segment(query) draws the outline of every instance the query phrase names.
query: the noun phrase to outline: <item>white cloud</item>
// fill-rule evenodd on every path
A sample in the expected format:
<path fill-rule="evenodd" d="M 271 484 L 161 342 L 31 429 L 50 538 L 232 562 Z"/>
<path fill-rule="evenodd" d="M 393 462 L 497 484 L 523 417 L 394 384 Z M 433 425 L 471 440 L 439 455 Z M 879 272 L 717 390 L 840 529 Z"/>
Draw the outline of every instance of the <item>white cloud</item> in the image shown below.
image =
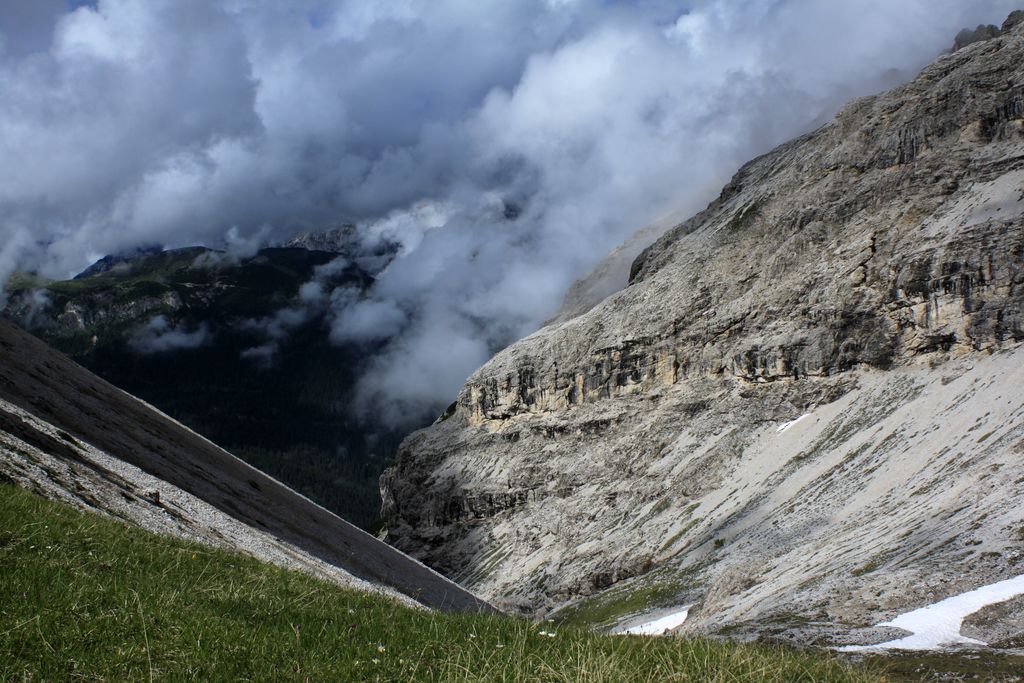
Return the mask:
<path fill-rule="evenodd" d="M 398 386 L 389 367 L 404 367 L 424 384 L 387 400 L 446 404 L 477 360 L 532 328 L 550 312 L 571 280 L 640 225 L 672 210 L 697 211 L 744 161 L 817 123 L 850 98 L 905 80 L 949 45 L 960 27 L 1000 21 L 1019 0 L 860 0 L 706 0 L 624 3 L 595 0 L 440 0 L 431 3 L 318 0 L 271 4 L 254 0 L 104 0 L 61 16 L 52 4 L 32 14 L 0 8 L 0 18 L 25 30 L 4 29 L 0 66 L 0 277 L 17 265 L 64 277 L 85 267 L 89 258 L 145 244 L 221 246 L 230 227 L 237 245 L 284 238 L 296 231 L 358 221 L 369 265 L 385 241 L 399 243 L 399 257 L 383 272 L 368 296 L 335 309 L 335 321 L 361 339 L 398 333 L 363 383 L 377 397 Z M 434 353 L 429 372 L 410 369 Z"/>
<path fill-rule="evenodd" d="M 196 349 L 210 342 L 212 337 L 206 324 L 201 325 L 193 331 L 188 331 L 182 326 L 173 325 L 164 315 L 157 315 L 132 335 L 129 344 L 134 351 L 140 354 L 150 354 L 163 353 L 180 350 Z"/>

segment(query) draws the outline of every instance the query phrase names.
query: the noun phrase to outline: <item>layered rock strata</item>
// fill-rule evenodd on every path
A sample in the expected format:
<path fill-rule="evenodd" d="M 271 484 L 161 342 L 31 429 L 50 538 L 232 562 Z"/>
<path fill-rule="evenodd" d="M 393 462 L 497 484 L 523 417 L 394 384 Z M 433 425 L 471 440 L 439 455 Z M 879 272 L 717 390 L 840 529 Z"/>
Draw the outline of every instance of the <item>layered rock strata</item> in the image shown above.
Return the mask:
<path fill-rule="evenodd" d="M 382 484 L 390 541 L 501 605 L 540 617 L 559 609 L 586 621 L 609 623 L 647 606 L 695 604 L 685 629 L 772 631 L 774 624 L 812 624 L 834 643 L 910 607 L 1024 571 L 1024 392 L 1021 373 L 1024 302 L 1024 26 L 1008 21 L 1004 31 L 940 58 L 907 86 L 850 103 L 832 122 L 745 165 L 705 210 L 669 231 L 634 261 L 629 286 L 576 318 L 558 321 L 500 353 L 468 380 L 450 417 L 408 438 Z"/>

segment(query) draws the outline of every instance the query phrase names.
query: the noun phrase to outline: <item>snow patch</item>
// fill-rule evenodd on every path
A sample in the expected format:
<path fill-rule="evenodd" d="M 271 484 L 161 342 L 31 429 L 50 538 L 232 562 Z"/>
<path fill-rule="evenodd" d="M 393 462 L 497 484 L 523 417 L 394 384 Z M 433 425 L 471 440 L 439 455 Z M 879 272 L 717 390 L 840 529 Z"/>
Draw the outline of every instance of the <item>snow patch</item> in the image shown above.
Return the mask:
<path fill-rule="evenodd" d="M 948 598 L 932 605 L 909 612 L 878 626 L 888 626 L 910 631 L 912 635 L 875 645 L 842 647 L 837 650 L 851 652 L 857 651 L 898 649 L 905 650 L 934 650 L 957 645 L 986 646 L 984 642 L 962 636 L 960 632 L 963 619 L 986 606 L 1006 601 L 1024 593 L 1024 574 Z"/>
<path fill-rule="evenodd" d="M 786 431 L 800 422 L 806 418 L 810 416 L 810 412 L 795 419 L 785 423 L 778 427 L 777 433 L 782 433 Z"/>
<path fill-rule="evenodd" d="M 681 625 L 686 621 L 691 604 L 683 607 L 672 608 L 676 610 L 657 619 L 624 629 L 615 631 L 618 634 L 658 636 L 663 635 Z"/>

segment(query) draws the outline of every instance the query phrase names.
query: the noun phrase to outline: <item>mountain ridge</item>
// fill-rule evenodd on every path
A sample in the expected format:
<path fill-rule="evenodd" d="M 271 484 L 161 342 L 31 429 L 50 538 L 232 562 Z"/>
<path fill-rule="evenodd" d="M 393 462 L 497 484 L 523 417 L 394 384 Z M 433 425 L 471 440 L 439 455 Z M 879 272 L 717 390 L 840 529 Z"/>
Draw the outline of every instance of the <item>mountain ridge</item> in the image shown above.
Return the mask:
<path fill-rule="evenodd" d="M 872 626 L 923 602 L 936 584 L 946 593 L 968 589 L 971 578 L 953 572 L 957 562 L 974 562 L 977 582 L 1021 573 L 1015 510 L 999 501 L 1020 499 L 1017 442 L 1024 435 L 1015 370 L 1024 334 L 1024 29 L 1020 24 L 940 58 L 906 86 L 849 103 L 832 122 L 747 163 L 705 210 L 667 232 L 635 259 L 628 286 L 579 316 L 549 325 L 500 353 L 468 379 L 451 417 L 403 441 L 397 464 L 382 477 L 390 541 L 505 607 L 539 616 L 617 602 L 633 607 L 603 610 L 616 623 L 641 606 L 694 605 L 683 631 L 772 635 L 836 644 L 886 639 Z M 957 492 L 987 491 L 965 508 L 949 490 L 934 494 L 927 505 L 902 505 L 902 498 L 927 485 L 939 492 L 950 472 L 958 472 Z M 1009 405 L 995 419 L 987 388 Z M 821 420 L 777 431 L 810 412 Z M 974 533 L 982 537 L 966 549 L 949 545 Z M 886 514 L 905 525 L 904 532 L 884 524 Z M 932 450 L 931 434 L 950 443 Z M 957 409 L 973 421 L 951 420 Z M 806 573 L 798 563 L 816 557 Z"/>

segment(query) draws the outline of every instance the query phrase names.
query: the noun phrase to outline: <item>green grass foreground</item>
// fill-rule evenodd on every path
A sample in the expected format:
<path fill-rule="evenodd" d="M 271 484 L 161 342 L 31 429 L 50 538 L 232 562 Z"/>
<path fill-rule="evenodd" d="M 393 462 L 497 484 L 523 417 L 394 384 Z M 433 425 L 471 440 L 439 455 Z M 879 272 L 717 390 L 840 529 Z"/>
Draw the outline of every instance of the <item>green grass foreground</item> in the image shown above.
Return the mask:
<path fill-rule="evenodd" d="M 303 574 L 272 567 L 245 556 L 161 536 L 52 502 L 3 483 L 0 496 L 0 680 L 48 680 L 489 681 L 501 682 L 762 681 L 870 681 L 879 677 L 831 659 L 764 646 L 744 646 L 705 641 L 604 636 L 583 630 L 561 629 L 553 637 L 542 632 L 555 627 L 507 617 L 441 614 L 407 608 L 391 600 L 346 590 Z"/>

